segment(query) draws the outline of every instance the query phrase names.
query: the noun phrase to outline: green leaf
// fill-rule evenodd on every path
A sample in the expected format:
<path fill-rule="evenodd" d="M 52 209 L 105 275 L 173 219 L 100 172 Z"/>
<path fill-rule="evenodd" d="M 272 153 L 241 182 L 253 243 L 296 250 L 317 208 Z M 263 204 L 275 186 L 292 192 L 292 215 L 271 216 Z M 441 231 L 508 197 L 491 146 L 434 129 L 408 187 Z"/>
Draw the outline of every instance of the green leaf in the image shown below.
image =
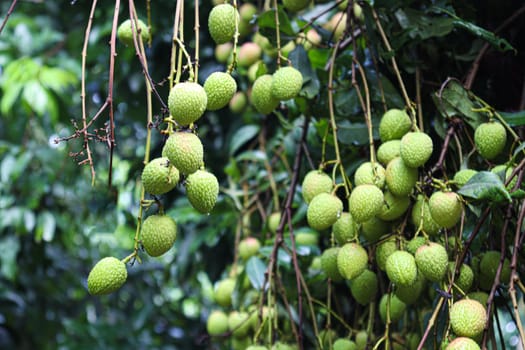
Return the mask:
<path fill-rule="evenodd" d="M 251 283 L 253 287 L 257 290 L 261 290 L 263 287 L 265 279 L 266 266 L 263 261 L 259 258 L 255 256 L 250 258 L 246 264 L 246 272 Z"/>
<path fill-rule="evenodd" d="M 520 111 L 511 113 L 503 112 L 498 112 L 511 127 L 521 126 L 525 125 L 525 110 Z"/>
<path fill-rule="evenodd" d="M 77 81 L 76 76 L 70 72 L 59 68 L 52 67 L 48 67 L 44 66 L 39 73 L 38 78 L 42 85 L 58 93 L 63 92 L 67 87 L 76 83 Z"/>
<path fill-rule="evenodd" d="M 35 232 L 35 239 L 38 243 L 42 240 L 48 242 L 52 241 L 55 233 L 56 226 L 56 222 L 53 214 L 47 211 L 45 211 L 38 216 L 37 222 L 37 226 Z"/>
<path fill-rule="evenodd" d="M 511 197 L 509 193 L 498 175 L 488 171 L 481 171 L 471 177 L 467 183 L 459 189 L 458 193 L 463 196 L 479 200 L 485 200 L 496 203 L 509 202 L 511 201 Z"/>
<path fill-rule="evenodd" d="M 38 81 L 35 80 L 28 82 L 25 86 L 22 97 L 23 99 L 34 112 L 41 116 L 47 111 L 48 105 L 48 99 L 49 95 L 42 85 Z"/>
<path fill-rule="evenodd" d="M 441 37 L 450 33 L 454 27 L 453 23 L 454 19 L 447 17 L 434 17 L 427 16 L 424 12 L 408 8 L 404 9 L 400 9 L 395 12 L 395 15 L 401 27 L 408 31 L 410 38 L 418 37 L 424 40 L 434 37 Z"/>
<path fill-rule="evenodd" d="M 243 145 L 258 134 L 260 130 L 260 127 L 256 125 L 245 125 L 237 130 L 233 135 L 231 140 L 229 153 L 232 155 L 236 153 Z"/>
<path fill-rule="evenodd" d="M 17 254 L 20 249 L 20 245 L 19 241 L 16 236 L 8 236 L 0 241 L 0 250 L 3 254 L 0 254 L 0 270 L 3 276 L 8 279 L 12 281 L 16 278 L 18 268 L 16 260 Z"/>
<path fill-rule="evenodd" d="M 0 110 L 3 115 L 7 115 L 15 112 L 11 110 L 19 98 L 21 92 L 24 84 L 12 84 L 8 86 L 10 87 L 4 89 L 4 93 L 0 102 Z"/>
<path fill-rule="evenodd" d="M 261 34 L 266 37 L 272 42 L 276 42 L 276 33 L 275 8 L 265 12 L 258 17 L 257 23 Z M 280 33 L 287 35 L 294 38 L 296 34 L 293 29 L 290 21 L 285 11 L 279 6 L 278 10 L 278 14 L 279 24 Z"/>
<path fill-rule="evenodd" d="M 470 98 L 468 93 L 458 81 L 454 80 L 450 80 L 442 92 L 440 97 L 438 91 L 432 95 L 435 104 L 440 113 L 444 118 L 459 117 L 463 118 L 470 125 L 474 128 L 480 123 L 480 118 L 477 112 L 473 112 L 474 104 Z"/>
<path fill-rule="evenodd" d="M 353 145 L 363 145 L 368 144 L 368 132 L 366 124 L 361 122 L 353 123 L 347 120 L 343 120 L 342 122 L 338 123 L 338 139 L 342 144 Z"/>
<path fill-rule="evenodd" d="M 433 7 L 432 10 L 436 10 L 437 12 L 446 13 L 454 19 L 453 23 L 455 27 L 462 28 L 470 32 L 476 36 L 485 40 L 489 43 L 494 47 L 500 51 L 507 51 L 511 50 L 516 51 L 516 49 L 506 40 L 499 37 L 493 33 L 461 18 L 457 16 L 449 11 L 445 9 L 437 7 Z"/>
<path fill-rule="evenodd" d="M 303 85 L 302 89 L 301 94 L 306 96 L 309 100 L 314 97 L 319 93 L 320 83 L 318 78 L 315 72 L 312 68 L 308 55 L 306 51 L 302 45 L 298 45 L 295 49 L 290 52 L 288 58 L 292 63 L 294 67 L 300 71 L 303 77 Z"/>
<path fill-rule="evenodd" d="M 513 192 L 510 194 L 513 199 L 524 199 L 525 197 L 525 191 L 521 189 L 517 189 L 517 190 Z"/>

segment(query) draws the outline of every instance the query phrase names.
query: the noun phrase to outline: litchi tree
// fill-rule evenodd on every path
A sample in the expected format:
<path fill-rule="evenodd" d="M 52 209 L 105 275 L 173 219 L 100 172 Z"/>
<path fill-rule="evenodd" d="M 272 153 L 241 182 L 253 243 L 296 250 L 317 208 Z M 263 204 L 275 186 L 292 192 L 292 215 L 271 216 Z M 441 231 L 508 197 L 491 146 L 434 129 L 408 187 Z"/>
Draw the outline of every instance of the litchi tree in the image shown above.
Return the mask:
<path fill-rule="evenodd" d="M 71 243 L 68 252 L 79 252 L 81 281 L 76 296 L 89 306 L 89 320 L 101 318 L 111 325 L 111 317 L 104 314 L 104 305 L 121 311 L 122 320 L 132 319 L 150 332 L 143 320 L 159 313 L 161 321 L 155 324 L 150 346 L 164 347 L 174 333 L 177 348 L 248 349 L 483 349 L 525 344 L 523 297 L 525 192 L 523 186 L 525 164 L 523 134 L 525 99 L 522 37 L 525 6 L 515 9 L 491 3 L 418 2 L 269 0 L 263 1 L 176 1 L 171 4 L 119 2 L 112 4 L 93 2 L 87 10 L 77 65 L 78 81 L 64 68 L 52 68 L 60 83 L 45 79 L 49 67 L 32 60 L 9 60 L 0 82 L 2 114 L 13 115 L 20 111 L 43 118 L 57 112 L 61 87 L 73 85 L 78 97 L 71 105 L 76 117 L 62 117 L 53 141 L 70 158 L 68 171 L 91 185 L 82 188 L 116 204 L 102 210 L 104 226 L 123 242 L 104 247 L 88 239 L 89 258 L 82 257 L 81 248 Z M 2 31 L 21 12 L 12 1 L 0 28 L 0 40 L 6 35 Z M 63 221 L 76 223 L 78 229 L 98 220 L 88 208 L 77 223 L 70 215 Z M 13 161 L 2 160 L 2 183 L 9 182 Z M 34 212 L 49 221 L 41 212 L 58 209 L 46 204 Z M 89 208 L 87 194 L 74 201 Z M 92 84 L 105 87 L 93 94 Z M 16 159 L 8 149 L 5 159 Z M 96 37 L 105 39 L 105 51 Z M 509 66 L 493 63 L 505 59 Z"/>

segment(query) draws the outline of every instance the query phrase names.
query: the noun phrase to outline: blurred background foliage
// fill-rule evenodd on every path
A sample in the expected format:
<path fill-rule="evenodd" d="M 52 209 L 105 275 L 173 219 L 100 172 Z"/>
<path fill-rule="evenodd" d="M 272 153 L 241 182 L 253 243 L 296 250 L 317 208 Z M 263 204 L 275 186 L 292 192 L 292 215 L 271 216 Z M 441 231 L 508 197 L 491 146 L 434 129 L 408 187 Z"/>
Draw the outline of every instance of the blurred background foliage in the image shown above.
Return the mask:
<path fill-rule="evenodd" d="M 206 217 L 193 210 L 179 189 L 169 194 L 163 200 L 169 212 L 178 222 L 179 234 L 175 249 L 160 259 L 144 258 L 144 263 L 130 266 L 128 282 L 118 293 L 102 298 L 88 296 L 85 279 L 93 263 L 106 255 L 125 257 L 133 246 L 146 132 L 145 88 L 142 71 L 132 48 L 117 43 L 114 94 L 117 148 L 114 155 L 112 188 L 107 188 L 109 153 L 105 143 L 93 143 L 97 178 L 93 187 L 88 167 L 76 165 L 84 157 L 79 139 L 58 143 L 54 139 L 73 134 L 81 116 L 80 103 L 81 50 L 91 3 L 86 1 L 58 2 L 20 1 L 0 37 L 0 348 L 4 349 L 162 349 L 210 349 L 204 324 L 212 305 L 213 283 L 222 277 L 233 259 L 234 240 L 243 209 L 241 182 L 262 195 L 263 212 L 269 214 L 273 209 L 265 164 L 270 164 L 281 201 L 287 195 L 294 155 L 305 115 L 313 119 L 307 138 L 311 158 L 318 162 L 321 156 L 321 140 L 327 127 L 327 61 L 334 41 L 331 32 L 316 26 L 324 40 L 323 45 L 307 52 L 299 45 L 289 56 L 308 79 L 302 98 L 286 103 L 276 116 L 264 117 L 249 109 L 238 115 L 226 109 L 207 114 L 199 124 L 199 135 L 204 142 L 206 166 L 218 176 L 223 190 L 214 213 Z M 522 5 L 520 1 L 379 1 L 374 1 L 399 62 L 410 96 L 414 96 L 416 68 L 420 70 L 423 108 L 426 126 L 442 132 L 443 118 L 437 113 L 431 96 L 448 76 L 463 79 L 486 41 L 491 45 L 482 62 L 472 90 L 518 125 L 525 124 L 520 112 L 525 71 L 525 21 L 518 20 L 498 33 L 505 43 L 481 30 L 493 31 Z M 343 156 L 349 175 L 366 157 L 366 128 L 350 77 L 352 49 L 350 45 L 337 59 L 335 101 L 340 141 L 345 147 Z M 114 3 L 101 1 L 96 10 L 87 55 L 87 113 L 92 116 L 104 102 L 108 92 L 109 40 Z M 372 31 L 358 40 L 360 60 L 370 81 L 374 120 L 378 120 L 385 107 L 403 107 L 394 74 L 386 63 L 390 53 L 384 50 Z M 150 73 L 161 96 L 166 97 L 173 17 L 176 1 L 152 2 L 153 42 L 147 51 Z M 205 28 L 211 1 L 201 2 L 201 83 L 210 72 L 225 68 L 213 59 L 214 46 Z M 301 26 L 330 5 L 322 5 L 301 16 L 290 16 L 290 27 L 282 30 L 285 39 L 292 39 Z M 265 215 L 253 215 L 250 222 L 242 222 L 243 229 L 265 234 Z M 298 197 L 294 202 L 294 221 L 303 226 L 306 207 Z M 259 27 L 271 34 L 272 17 L 261 14 Z M 162 136 L 154 130 L 153 156 L 160 155 Z M 189 47 L 194 48 L 192 20 L 185 21 Z M 240 89 L 247 90 L 250 82 L 243 74 L 237 76 Z M 10 1 L 0 4 L 0 19 L 5 17 Z M 187 18 L 192 18 L 194 2 L 186 2 Z M 127 2 L 122 3 L 120 19 L 128 18 Z M 136 2 L 140 15 L 145 18 L 145 2 Z M 378 77 L 385 92 L 385 102 L 376 88 Z M 270 71 L 275 67 L 275 59 L 265 58 Z M 160 118 L 160 104 L 154 101 L 154 113 Z M 306 256 L 320 254 L 314 249 L 301 252 Z M 435 8 L 444 9 L 457 17 L 445 16 Z M 103 118 L 96 127 L 105 128 Z M 290 262 L 283 256 L 283 267 Z M 295 282 L 289 284 L 292 295 Z"/>

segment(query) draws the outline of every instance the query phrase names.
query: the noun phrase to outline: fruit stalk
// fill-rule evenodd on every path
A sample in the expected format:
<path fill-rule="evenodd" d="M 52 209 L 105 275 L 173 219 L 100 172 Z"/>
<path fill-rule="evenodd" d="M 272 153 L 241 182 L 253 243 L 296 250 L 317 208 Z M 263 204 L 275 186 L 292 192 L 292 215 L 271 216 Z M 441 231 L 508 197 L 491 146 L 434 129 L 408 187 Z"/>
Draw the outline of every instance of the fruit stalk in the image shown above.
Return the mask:
<path fill-rule="evenodd" d="M 392 55 L 391 60 L 392 67 L 397 78 L 406 106 L 410 109 L 411 113 L 409 114 L 413 122 L 413 125 L 416 126 L 415 121 L 415 117 L 413 112 L 412 105 L 410 98 L 409 98 L 403 81 L 394 55 Z M 392 48 L 386 35 L 379 20 L 377 13 L 372 6 L 372 14 L 378 30 L 385 46 L 388 52 L 393 52 Z"/>

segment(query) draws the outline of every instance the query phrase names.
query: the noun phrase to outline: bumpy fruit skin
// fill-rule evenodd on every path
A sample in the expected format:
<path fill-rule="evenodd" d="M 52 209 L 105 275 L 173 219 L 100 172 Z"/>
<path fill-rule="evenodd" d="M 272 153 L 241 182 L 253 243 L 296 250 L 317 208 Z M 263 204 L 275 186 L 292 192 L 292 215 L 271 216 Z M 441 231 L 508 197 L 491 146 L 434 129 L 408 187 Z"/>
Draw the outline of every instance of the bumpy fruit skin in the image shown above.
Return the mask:
<path fill-rule="evenodd" d="M 228 327 L 231 332 L 232 330 L 232 335 L 237 338 L 242 338 L 246 336 L 251 328 L 251 324 L 249 321 L 250 316 L 247 312 L 231 311 L 228 317 Z"/>
<path fill-rule="evenodd" d="M 332 228 L 332 232 L 334 237 L 338 243 L 338 244 L 342 245 L 350 241 L 354 241 L 356 237 L 358 232 L 357 224 L 354 221 L 350 213 L 346 212 L 343 212 L 338 219 L 334 224 Z"/>
<path fill-rule="evenodd" d="M 337 261 L 337 257 L 339 252 L 341 248 L 339 247 L 333 247 L 327 249 L 322 253 L 321 258 L 321 268 L 325 273 L 327 277 L 334 281 L 341 281 L 343 278 L 338 269 Z"/>
<path fill-rule="evenodd" d="M 208 26 L 210 34 L 212 38 L 216 44 L 222 44 L 232 40 L 235 33 L 235 24 L 236 20 L 239 20 L 239 15 L 236 9 L 232 5 L 228 4 L 219 4 L 221 5 L 214 6 L 209 15 L 208 20 Z"/>
<path fill-rule="evenodd" d="M 92 295 L 102 295 L 109 294 L 119 289 L 125 282 L 127 278 L 127 272 L 125 264 L 115 257 L 105 257 L 96 263 L 90 272 L 87 280 L 88 292 Z"/>
<path fill-rule="evenodd" d="M 156 257 L 161 256 L 169 250 L 173 245 L 176 239 L 177 233 L 177 226 L 175 221 L 170 217 L 166 215 L 152 215 L 147 217 L 142 224 L 141 231 L 142 243 L 149 256 Z"/>
<path fill-rule="evenodd" d="M 471 177 L 475 175 L 477 171 L 473 169 L 462 169 L 455 173 L 453 180 L 458 188 L 459 188 L 466 184 Z"/>
<path fill-rule="evenodd" d="M 408 196 L 412 191 L 417 181 L 418 176 L 418 172 L 416 168 L 411 168 L 406 165 L 399 156 L 388 163 L 385 174 L 386 184 L 391 193 L 397 196 Z"/>
<path fill-rule="evenodd" d="M 128 46 L 134 46 L 133 35 L 133 31 L 131 19 L 127 19 L 119 25 L 117 31 L 117 35 L 118 39 Z M 150 38 L 150 34 L 148 26 L 141 20 L 139 19 L 135 26 L 135 30 L 140 30 L 140 34 L 143 42 L 147 42 Z"/>
<path fill-rule="evenodd" d="M 383 322 L 386 322 L 388 299 L 390 300 L 389 310 L 389 314 L 391 322 L 395 322 L 399 320 L 403 315 L 406 309 L 406 304 L 400 300 L 398 297 L 391 293 L 389 298 L 389 294 L 384 294 L 381 299 L 379 305 L 379 309 L 380 317 Z"/>
<path fill-rule="evenodd" d="M 236 280 L 232 278 L 229 278 L 222 280 L 217 283 L 214 292 L 214 299 L 216 303 L 223 307 L 227 307 L 231 306 L 232 300 L 232 295 L 235 288 Z"/>
<path fill-rule="evenodd" d="M 167 157 L 162 157 L 151 160 L 144 168 L 141 176 L 141 180 L 145 191 L 153 195 L 161 195 L 172 190 L 177 184 L 179 182 L 180 176 L 178 169 L 172 165 Z"/>
<path fill-rule="evenodd" d="M 498 122 L 489 122 L 480 124 L 476 129 L 474 135 L 474 139 L 476 147 L 478 151 L 482 157 L 489 160 L 493 159 L 500 154 L 503 150 L 505 146 L 507 137 L 505 127 Z"/>
<path fill-rule="evenodd" d="M 480 350 L 480 346 L 473 340 L 469 338 L 465 337 L 458 337 L 448 344 L 445 350 Z"/>
<path fill-rule="evenodd" d="M 170 92 L 168 98 L 168 106 L 173 119 L 182 126 L 186 126 L 198 120 L 203 114 L 207 106 L 207 95 L 203 87 L 197 83 L 191 82 L 185 82 L 174 85 Z"/>
<path fill-rule="evenodd" d="M 412 123 L 408 114 L 403 110 L 395 109 L 391 109 L 384 113 L 380 121 L 379 128 L 379 133 L 381 141 L 384 142 L 391 140 L 400 139 L 408 132 L 409 132 L 412 126 Z"/>
<path fill-rule="evenodd" d="M 475 300 L 467 299 L 462 299 L 462 300 L 455 302 L 449 310 L 450 324 L 455 334 L 459 336 L 463 336 L 473 338 L 479 335 L 483 330 L 487 321 L 486 311 L 482 304 Z"/>
<path fill-rule="evenodd" d="M 320 193 L 312 199 L 307 210 L 307 221 L 310 227 L 316 230 L 323 230 L 328 228 L 336 222 L 343 210 L 343 202 L 337 197 L 327 193 Z"/>
<path fill-rule="evenodd" d="M 239 255 L 242 259 L 246 261 L 251 257 L 255 255 L 259 250 L 261 246 L 259 240 L 253 237 L 247 237 L 239 242 Z"/>
<path fill-rule="evenodd" d="M 434 242 L 430 242 L 427 244 L 423 245 L 417 249 L 415 256 L 416 263 L 419 270 L 427 280 L 434 282 L 439 282 L 445 277 L 448 266 L 448 255 L 445 247 L 440 244 Z"/>
<path fill-rule="evenodd" d="M 273 74 L 271 86 L 272 96 L 276 99 L 283 101 L 296 97 L 300 91 L 303 83 L 303 79 L 302 75 L 300 71 L 292 67 L 287 66 L 279 69 Z"/>
<path fill-rule="evenodd" d="M 209 315 L 207 321 L 207 331 L 209 335 L 213 336 L 217 336 L 222 334 L 228 331 L 228 317 L 223 311 L 217 310 L 213 310 Z"/>
<path fill-rule="evenodd" d="M 352 297 L 360 304 L 363 305 L 367 305 L 372 302 L 375 298 L 377 293 L 378 287 L 378 282 L 376 274 L 372 270 L 365 269 L 363 272 L 352 280 L 350 285 Z"/>
<path fill-rule="evenodd" d="M 187 132 L 175 132 L 169 136 L 163 149 L 163 153 L 176 168 L 182 173 L 186 175 L 192 174 L 204 165 L 203 159 L 204 153 L 202 143 L 197 135 Z"/>
<path fill-rule="evenodd" d="M 311 0 L 283 0 L 283 4 L 285 8 L 291 11 L 296 12 L 304 9 L 309 5 L 310 1 Z"/>
<path fill-rule="evenodd" d="M 385 186 L 385 170 L 381 164 L 377 163 L 365 162 L 358 167 L 354 175 L 354 182 L 356 187 L 363 184 L 369 184 L 374 185 L 381 189 Z"/>
<path fill-rule="evenodd" d="M 189 200 L 192 206 L 201 213 L 208 214 L 214 207 L 218 197 L 219 187 L 217 178 L 211 173 L 204 170 L 198 170 L 186 178 L 186 192 Z"/>
<path fill-rule="evenodd" d="M 435 222 L 431 215 L 429 206 L 428 201 L 423 195 L 418 195 L 417 199 L 412 208 L 411 217 L 411 223 L 415 226 L 416 230 L 420 230 L 428 235 L 433 236 L 437 234 L 440 230 L 441 226 Z"/>
<path fill-rule="evenodd" d="M 413 255 L 405 251 L 398 250 L 394 252 L 387 258 L 385 267 L 386 269 L 387 275 L 391 282 L 397 285 L 406 286 L 410 286 L 414 284 L 416 280 L 417 274 L 417 268 L 415 260 Z"/>
<path fill-rule="evenodd" d="M 230 101 L 233 97 L 237 89 L 237 85 L 235 81 L 231 75 L 227 73 L 221 72 L 214 72 L 207 78 L 203 86 L 207 96 L 207 109 L 211 111 L 217 110 L 222 108 L 226 106 Z"/>
<path fill-rule="evenodd" d="M 418 272 L 416 278 L 415 282 L 411 285 L 405 286 L 400 285 L 396 285 L 395 291 L 395 295 L 403 302 L 408 305 L 411 305 L 417 302 L 425 287 L 426 281 L 422 274 Z"/>
<path fill-rule="evenodd" d="M 448 192 L 438 191 L 433 193 L 429 200 L 429 209 L 432 217 L 435 222 L 442 227 L 447 228 L 451 228 L 456 225 L 460 218 L 463 211 L 463 205 L 458 194 L 454 192 Z"/>
<path fill-rule="evenodd" d="M 386 263 L 389 256 L 393 253 L 398 250 L 395 240 L 390 239 L 383 242 L 379 244 L 376 248 L 375 256 L 376 260 L 378 266 L 381 270 L 386 271 Z"/>
<path fill-rule="evenodd" d="M 410 204 L 410 200 L 408 196 L 395 196 L 390 192 L 388 191 L 384 193 L 384 202 L 382 206 L 381 211 L 376 215 L 381 219 L 386 221 L 390 221 L 395 220 L 402 216 L 408 208 Z"/>
<path fill-rule="evenodd" d="M 390 140 L 381 144 L 377 150 L 377 160 L 384 165 L 386 165 L 395 158 L 400 156 L 400 147 L 401 141 L 396 139 L 397 140 Z"/>
<path fill-rule="evenodd" d="M 381 211 L 383 205 L 384 199 L 383 193 L 377 186 L 364 184 L 365 185 L 356 186 L 351 193 L 349 201 L 349 209 L 352 216 L 357 223 L 361 223 L 371 219 Z"/>
<path fill-rule="evenodd" d="M 272 92 L 272 75 L 266 74 L 258 77 L 255 81 L 252 87 L 251 98 L 251 102 L 257 111 L 263 114 L 269 114 L 277 107 L 279 103 L 279 99 L 273 97 Z"/>
<path fill-rule="evenodd" d="M 356 345 L 353 341 L 346 339 L 342 338 L 338 338 L 333 344 L 332 350 L 355 350 L 357 349 Z"/>
<path fill-rule="evenodd" d="M 343 277 L 348 280 L 352 280 L 361 274 L 366 268 L 368 264 L 368 256 L 367 252 L 361 245 L 354 243 L 348 243 L 341 247 L 337 256 L 337 266 L 340 273 Z"/>
<path fill-rule="evenodd" d="M 321 171 L 317 170 L 312 170 L 306 174 L 303 180 L 302 185 L 302 192 L 303 198 L 307 204 L 317 195 L 321 193 L 329 193 L 332 191 L 333 185 L 332 179 L 325 173 Z"/>
<path fill-rule="evenodd" d="M 400 154 L 401 158 L 405 164 L 409 167 L 416 168 L 425 164 L 432 154 L 433 148 L 433 144 L 432 140 L 426 133 L 420 132 L 410 132 L 401 137 L 400 150 Z"/>

